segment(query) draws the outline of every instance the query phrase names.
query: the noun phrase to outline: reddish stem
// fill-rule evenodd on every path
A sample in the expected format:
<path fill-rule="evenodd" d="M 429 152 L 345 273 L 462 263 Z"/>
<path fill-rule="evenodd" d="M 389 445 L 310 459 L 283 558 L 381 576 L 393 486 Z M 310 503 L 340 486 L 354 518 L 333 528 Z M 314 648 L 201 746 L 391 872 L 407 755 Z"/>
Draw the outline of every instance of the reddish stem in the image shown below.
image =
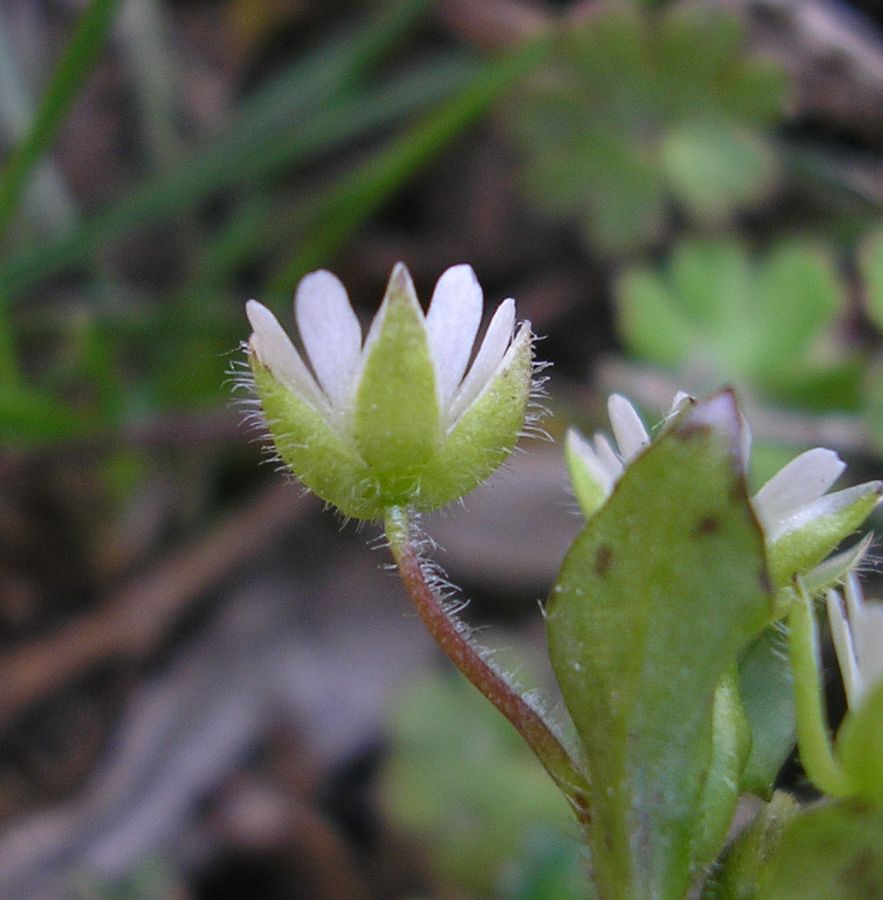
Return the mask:
<path fill-rule="evenodd" d="M 466 631 L 445 606 L 428 581 L 423 563 L 416 548 L 407 511 L 399 508 L 389 511 L 386 524 L 387 534 L 403 585 L 422 620 L 438 645 L 457 668 L 511 723 L 528 744 L 557 785 L 569 799 L 580 821 L 586 825 L 589 818 L 587 779 L 538 710 L 531 706 L 502 673 L 489 664 L 470 640 Z"/>

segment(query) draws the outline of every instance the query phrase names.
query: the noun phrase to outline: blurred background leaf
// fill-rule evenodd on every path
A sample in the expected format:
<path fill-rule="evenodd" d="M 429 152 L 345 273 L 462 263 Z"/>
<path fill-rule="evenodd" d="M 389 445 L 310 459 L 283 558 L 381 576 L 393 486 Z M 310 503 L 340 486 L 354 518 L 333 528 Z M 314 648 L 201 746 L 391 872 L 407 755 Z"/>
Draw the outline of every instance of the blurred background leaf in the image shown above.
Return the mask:
<path fill-rule="evenodd" d="M 726 222 L 736 211 L 753 207 L 769 196 L 777 181 L 779 161 L 768 129 L 780 120 L 788 87 L 785 71 L 744 53 L 745 35 L 739 17 L 721 8 L 678 6 L 646 11 L 636 4 L 602 4 L 560 32 L 554 61 L 531 81 L 511 108 L 512 131 L 526 153 L 523 182 L 532 200 L 552 213 L 582 223 L 588 243 L 610 254 L 639 250 L 662 239 L 673 205 L 699 225 Z"/>

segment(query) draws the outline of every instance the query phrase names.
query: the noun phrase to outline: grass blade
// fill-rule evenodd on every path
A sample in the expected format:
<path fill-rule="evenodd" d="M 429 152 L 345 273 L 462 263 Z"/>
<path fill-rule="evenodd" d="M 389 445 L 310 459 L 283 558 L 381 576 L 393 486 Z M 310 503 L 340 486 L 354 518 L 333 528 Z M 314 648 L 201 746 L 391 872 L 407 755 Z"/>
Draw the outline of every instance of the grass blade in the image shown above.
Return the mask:
<path fill-rule="evenodd" d="M 219 189 L 264 176 L 280 163 L 276 157 L 263 158 L 262 151 L 268 140 L 275 138 L 283 124 L 304 126 L 304 115 L 328 105 L 336 95 L 352 90 L 352 85 L 408 32 L 427 6 L 425 0 L 407 0 L 387 9 L 377 20 L 366 25 L 364 21 L 333 42 L 322 46 L 267 85 L 237 120 L 232 130 L 195 152 L 173 170 L 153 178 L 141 188 L 55 242 L 17 254 L 0 265 L 0 289 L 12 297 L 51 276 L 88 260 L 101 246 L 138 227 L 172 217 L 190 209 Z"/>
<path fill-rule="evenodd" d="M 308 235 L 298 251 L 277 273 L 270 284 L 270 295 L 284 297 L 304 274 L 325 264 L 346 239 L 376 212 L 398 189 L 447 144 L 481 116 L 510 87 L 539 63 L 548 51 L 548 43 L 541 40 L 488 64 L 461 92 L 373 156 L 349 177 L 337 183 L 326 197 L 319 201 L 309 222 Z"/>
<path fill-rule="evenodd" d="M 16 211 L 33 171 L 51 145 L 67 115 L 99 56 L 121 0 L 92 0 L 79 22 L 40 103 L 30 129 L 22 141 L 14 149 L 0 176 L 0 236 L 4 233 Z"/>

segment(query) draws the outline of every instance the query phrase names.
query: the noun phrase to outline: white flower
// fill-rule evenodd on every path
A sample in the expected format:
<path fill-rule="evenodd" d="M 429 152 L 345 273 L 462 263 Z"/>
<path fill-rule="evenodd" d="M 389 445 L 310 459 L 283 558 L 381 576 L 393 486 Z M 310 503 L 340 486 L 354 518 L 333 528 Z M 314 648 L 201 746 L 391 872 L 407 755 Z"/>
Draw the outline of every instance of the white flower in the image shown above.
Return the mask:
<path fill-rule="evenodd" d="M 879 499 L 881 482 L 869 482 L 832 493 L 826 493 L 846 467 L 835 452 L 824 448 L 814 448 L 799 455 L 765 483 L 752 499 L 753 508 L 763 529 L 774 583 L 782 587 L 795 572 L 808 573 L 844 538 L 861 523 Z M 575 431 L 568 432 L 566 450 L 576 494 L 586 518 L 593 515 L 610 494 L 625 468 L 652 440 L 631 403 L 622 396 L 612 395 L 607 403 L 616 448 L 599 432 L 590 442 Z M 743 418 L 741 453 L 746 467 L 750 451 L 750 430 Z M 678 391 L 667 418 L 677 413 L 691 398 Z M 843 575 L 835 565 L 826 573 L 827 583 Z"/>
<path fill-rule="evenodd" d="M 329 417 L 334 424 L 345 427 L 354 405 L 356 389 L 366 361 L 383 328 L 390 306 L 388 299 L 376 315 L 362 347 L 362 331 L 343 284 L 331 272 L 321 270 L 305 276 L 297 288 L 294 305 L 296 322 L 312 374 L 273 313 L 256 300 L 249 300 L 246 309 L 253 332 L 249 345 L 256 356 L 280 381 Z M 427 314 L 422 318 L 433 366 L 436 395 L 444 427 L 449 430 L 505 363 L 506 351 L 514 352 L 515 307 L 513 298 L 505 299 L 495 312 L 470 370 L 466 371 L 482 316 L 483 294 L 472 267 L 464 264 L 447 269 L 437 282 Z M 415 292 L 405 265 L 397 264 L 390 281 L 401 280 L 409 293 Z M 529 333 L 529 323 L 522 324 L 519 335 Z"/>
<path fill-rule="evenodd" d="M 875 602 L 869 604 L 865 602 L 859 581 L 855 573 L 851 572 L 846 579 L 844 597 L 836 590 L 829 590 L 827 596 L 827 608 L 833 641 L 841 672 L 848 703 L 851 708 L 857 707 L 863 694 L 883 677 L 883 603 Z"/>
<path fill-rule="evenodd" d="M 248 301 L 247 314 L 253 329 L 249 346 L 255 388 L 276 447 L 295 475 L 322 497 L 356 518 L 374 518 L 391 506 L 409 504 L 428 510 L 463 495 L 491 473 L 511 450 L 523 423 L 532 377 L 532 336 L 527 322 L 516 331 L 514 300 L 504 300 L 495 311 L 471 367 L 469 363 L 482 316 L 483 294 L 470 265 L 453 266 L 438 279 L 427 314 L 422 311 L 407 268 L 399 263 L 392 272 L 384 300 L 363 343 L 361 328 L 342 283 L 328 271 L 313 272 L 302 280 L 295 294 L 295 318 L 307 359 L 303 358 L 273 314 L 256 300 Z"/>
<path fill-rule="evenodd" d="M 638 414 L 630 402 L 622 395 L 614 394 L 608 398 L 608 413 L 617 447 L 616 451 L 602 432 L 596 432 L 590 442 L 576 430 L 570 428 L 566 437 L 566 451 L 569 457 L 582 464 L 597 485 L 600 500 L 598 507 L 609 496 L 626 466 L 652 441 Z M 677 392 L 668 415 L 674 414 L 690 399 L 685 392 Z"/>

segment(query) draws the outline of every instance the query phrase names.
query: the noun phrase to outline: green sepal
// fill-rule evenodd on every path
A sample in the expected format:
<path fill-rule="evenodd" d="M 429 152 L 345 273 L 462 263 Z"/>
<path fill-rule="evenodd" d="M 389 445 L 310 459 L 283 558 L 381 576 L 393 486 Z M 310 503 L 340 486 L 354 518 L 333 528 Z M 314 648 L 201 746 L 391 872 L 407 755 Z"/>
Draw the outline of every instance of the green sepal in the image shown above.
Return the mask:
<path fill-rule="evenodd" d="M 434 372 L 423 315 L 412 282 L 404 266 L 398 265 L 392 273 L 383 303 L 366 342 L 366 359 L 357 390 L 352 421 L 352 434 L 356 449 L 378 479 L 387 498 L 387 506 L 406 505 L 411 501 L 420 469 L 431 457 L 439 441 L 439 415 Z"/>
<path fill-rule="evenodd" d="M 737 672 L 735 665 L 722 679 L 715 693 L 712 718 L 712 754 L 697 814 L 692 858 L 695 866 L 708 866 L 717 858 L 726 838 L 738 800 L 740 779 L 751 750 L 751 735 L 739 695 Z"/>
<path fill-rule="evenodd" d="M 532 336 L 527 325 L 521 327 L 500 368 L 455 423 L 432 458 L 420 472 L 419 487 L 412 502 L 417 509 L 436 509 L 470 492 L 493 473 L 513 450 L 524 423 L 526 407 L 530 396 L 533 369 Z"/>
<path fill-rule="evenodd" d="M 843 584 L 851 571 L 857 570 L 864 560 L 874 540 L 873 535 L 869 533 L 854 545 L 843 551 L 826 559 L 803 576 L 803 584 L 808 594 L 812 597 L 818 597 L 826 590 Z"/>
<path fill-rule="evenodd" d="M 254 379 L 255 391 L 260 399 L 265 421 L 280 457 L 303 484 L 324 500 L 339 508 L 343 515 L 368 519 L 382 516 L 383 506 L 379 499 L 380 488 L 364 461 L 327 420 L 324 414 L 276 379 L 269 369 L 262 365 L 253 352 L 249 357 Z"/>
<path fill-rule="evenodd" d="M 848 712 L 838 732 L 835 752 L 853 788 L 853 795 L 883 809 L 883 681 L 875 685 L 862 696 L 857 707 Z"/>
<path fill-rule="evenodd" d="M 597 512 L 606 500 L 607 494 L 604 486 L 595 477 L 578 451 L 575 440 L 585 440 L 580 436 L 573 437 L 570 432 L 564 446 L 564 454 L 569 473 L 572 489 L 584 518 L 588 520 Z"/>
<path fill-rule="evenodd" d="M 883 895 L 883 854 L 879 851 L 883 843 L 883 810 L 850 800 L 822 804 L 796 814 L 786 826 L 773 856 L 751 900 L 879 900 Z"/>
<path fill-rule="evenodd" d="M 794 576 L 808 571 L 821 562 L 850 534 L 863 523 L 880 499 L 883 483 L 875 481 L 844 490 L 825 499 L 832 501 L 830 508 L 811 518 L 806 523 L 787 531 L 779 537 L 771 541 L 768 548 L 768 561 L 774 586 L 780 588 L 789 584 Z"/>
<path fill-rule="evenodd" d="M 703 800 L 701 787 L 711 767 L 714 696 L 723 675 L 769 620 L 771 607 L 762 536 L 747 496 L 740 456 L 742 437 L 739 413 L 731 392 L 724 392 L 688 410 L 628 467 L 608 501 L 587 525 L 570 550 L 546 611 L 552 664 L 585 752 L 592 786 L 592 822 L 589 835 L 593 869 L 601 894 L 614 900 L 637 897 L 684 898 L 692 877 L 693 845 Z"/>

